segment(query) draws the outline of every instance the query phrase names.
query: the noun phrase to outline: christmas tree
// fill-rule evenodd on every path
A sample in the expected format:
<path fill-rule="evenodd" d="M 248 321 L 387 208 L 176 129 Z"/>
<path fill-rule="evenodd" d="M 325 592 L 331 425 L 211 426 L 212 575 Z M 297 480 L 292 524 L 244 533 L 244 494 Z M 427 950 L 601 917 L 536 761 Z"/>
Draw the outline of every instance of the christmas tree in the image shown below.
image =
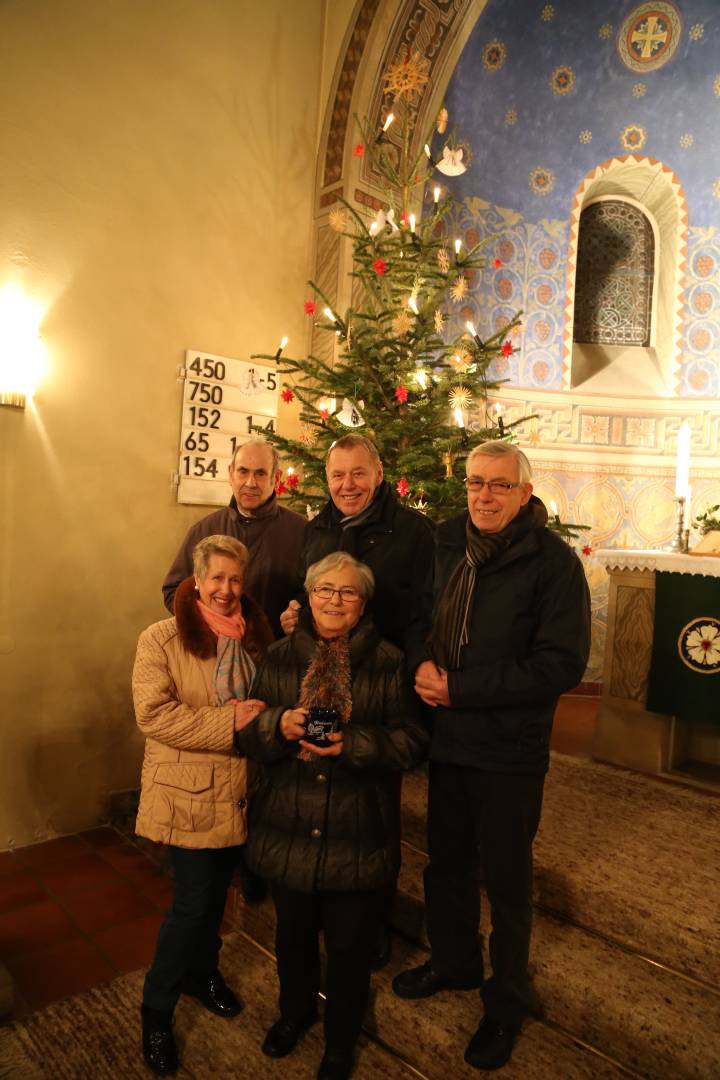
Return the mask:
<path fill-rule="evenodd" d="M 424 140 L 417 140 L 415 98 L 426 80 L 426 61 L 415 53 L 400 59 L 389 69 L 387 87 L 395 96 L 380 132 L 371 130 L 366 122 L 358 124 L 363 138 L 354 149 L 355 156 L 370 155 L 384 188 L 385 207 L 367 221 L 345 200 L 331 212 L 331 226 L 353 241 L 353 304 L 344 312 L 335 311 L 322 291 L 312 281 L 313 298 L 305 301 L 306 314 L 318 319 L 319 327 L 338 338 L 339 356 L 334 365 L 311 355 L 299 360 L 282 355 L 258 357 L 279 362 L 279 371 L 288 377 L 281 395 L 286 403 L 297 397 L 301 405 L 301 432 L 298 440 L 264 432 L 290 466 L 284 485 L 298 508 L 318 507 L 326 501 L 324 460 L 332 442 L 352 429 L 374 440 L 384 465 L 385 475 L 403 502 L 426 511 L 439 521 L 465 508 L 464 460 L 471 447 L 492 438 L 512 438 L 511 426 L 487 416 L 487 392 L 500 385 L 487 376 L 493 358 L 513 353 L 509 335 L 520 315 L 484 342 L 469 321 L 459 334 L 450 330 L 475 274 L 487 264 L 482 249 L 496 237 L 488 237 L 467 251 L 451 232 L 452 195 L 439 182 L 429 191 L 434 174 L 456 175 L 466 169 L 453 131 L 446 136 L 448 115 L 444 108 Z"/>

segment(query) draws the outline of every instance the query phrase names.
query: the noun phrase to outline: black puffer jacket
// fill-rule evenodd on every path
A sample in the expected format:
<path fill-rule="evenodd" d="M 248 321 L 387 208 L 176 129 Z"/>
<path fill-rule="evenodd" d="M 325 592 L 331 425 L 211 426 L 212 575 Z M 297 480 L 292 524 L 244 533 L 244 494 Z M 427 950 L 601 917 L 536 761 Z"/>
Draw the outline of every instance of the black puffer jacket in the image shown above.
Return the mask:
<path fill-rule="evenodd" d="M 469 630 L 469 643 L 461 651 L 459 670 L 449 672 L 448 685 L 451 706 L 430 709 L 434 729 L 430 759 L 497 772 L 544 772 L 548 768 L 550 735 L 557 698 L 582 680 L 590 648 L 590 598 L 583 568 L 576 554 L 563 540 L 543 526 L 532 529 L 478 571 Z M 465 558 L 467 513 L 439 525 L 436 540 L 435 605 L 458 563 Z M 432 654 L 426 640 L 432 621 L 432 596 L 426 593 L 418 604 L 422 611 L 409 636 L 408 663 L 411 671 Z"/>
<path fill-rule="evenodd" d="M 360 621 L 350 640 L 353 706 L 350 723 L 343 727 L 343 748 L 340 757 L 321 757 L 309 762 L 297 758 L 298 743 L 285 741 L 278 729 L 283 710 L 296 706 L 300 684 L 315 649 L 309 614 L 303 612 L 295 633 L 270 648 L 257 673 L 251 695 L 267 702 L 270 706 L 236 736 L 237 750 L 264 765 L 258 792 L 253 798 L 249 821 L 247 861 L 262 877 L 300 891 L 359 891 L 378 888 L 392 881 L 398 870 L 396 853 L 398 831 L 396 775 L 418 764 L 426 756 L 430 738 L 419 716 L 417 701 L 410 690 L 402 653 L 391 644 L 378 638 L 367 615 Z"/>
<path fill-rule="evenodd" d="M 308 567 L 332 552 L 345 551 L 372 568 L 377 588 L 367 607 L 379 634 L 401 648 L 405 648 L 405 635 L 418 591 L 432 580 L 433 548 L 434 524 L 420 512 L 399 503 L 390 485 L 385 480 L 376 492 L 370 512 L 356 525 L 343 527 L 341 514 L 330 499 L 323 509 L 306 527 L 301 559 L 303 580 Z M 298 598 L 302 592 L 302 579 L 298 583 Z"/>

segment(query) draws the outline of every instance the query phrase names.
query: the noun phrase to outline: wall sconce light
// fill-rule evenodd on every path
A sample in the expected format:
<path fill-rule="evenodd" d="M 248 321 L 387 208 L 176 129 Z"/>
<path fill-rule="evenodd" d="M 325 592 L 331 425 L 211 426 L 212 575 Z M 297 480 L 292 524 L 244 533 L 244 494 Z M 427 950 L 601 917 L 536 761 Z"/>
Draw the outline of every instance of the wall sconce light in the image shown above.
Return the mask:
<path fill-rule="evenodd" d="M 7 285 L 0 292 L 0 405 L 24 409 L 27 399 L 32 398 L 44 369 L 44 353 L 39 333 L 39 325 L 42 314 L 41 308 L 27 297 L 17 286 Z"/>

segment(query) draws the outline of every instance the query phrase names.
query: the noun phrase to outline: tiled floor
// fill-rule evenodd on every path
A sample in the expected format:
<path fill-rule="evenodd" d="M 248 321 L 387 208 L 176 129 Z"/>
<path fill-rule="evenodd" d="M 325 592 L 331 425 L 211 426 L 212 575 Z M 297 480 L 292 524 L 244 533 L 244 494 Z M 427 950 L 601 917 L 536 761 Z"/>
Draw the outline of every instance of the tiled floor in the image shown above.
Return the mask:
<path fill-rule="evenodd" d="M 9 852 L 0 853 L 0 957 L 14 979 L 16 1002 L 14 1017 L 19 1017 L 52 1002 L 107 981 L 121 973 L 146 967 L 151 959 L 158 929 L 171 894 L 171 885 L 162 863 L 162 850 L 151 845 L 142 851 L 112 827 L 103 827 Z M 578 756 L 589 756 L 599 698 L 568 695 L 560 701 L 556 715 L 552 746 L 556 750 Z"/>

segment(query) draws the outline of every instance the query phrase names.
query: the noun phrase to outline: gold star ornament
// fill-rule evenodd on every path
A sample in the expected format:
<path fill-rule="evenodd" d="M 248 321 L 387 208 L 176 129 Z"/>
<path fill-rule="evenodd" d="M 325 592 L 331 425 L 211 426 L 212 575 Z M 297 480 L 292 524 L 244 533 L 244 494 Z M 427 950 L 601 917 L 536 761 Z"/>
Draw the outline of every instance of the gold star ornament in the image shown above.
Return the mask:
<path fill-rule="evenodd" d="M 404 57 L 399 57 L 387 70 L 385 77 L 385 91 L 393 94 L 396 100 L 400 100 L 404 97 L 408 98 L 417 95 L 427 83 L 429 78 L 429 61 L 418 52 L 411 53 L 409 49 Z"/>
<path fill-rule="evenodd" d="M 469 410 L 473 402 L 472 396 L 469 388 L 463 385 L 458 385 L 449 392 L 448 398 L 451 409 Z"/>

